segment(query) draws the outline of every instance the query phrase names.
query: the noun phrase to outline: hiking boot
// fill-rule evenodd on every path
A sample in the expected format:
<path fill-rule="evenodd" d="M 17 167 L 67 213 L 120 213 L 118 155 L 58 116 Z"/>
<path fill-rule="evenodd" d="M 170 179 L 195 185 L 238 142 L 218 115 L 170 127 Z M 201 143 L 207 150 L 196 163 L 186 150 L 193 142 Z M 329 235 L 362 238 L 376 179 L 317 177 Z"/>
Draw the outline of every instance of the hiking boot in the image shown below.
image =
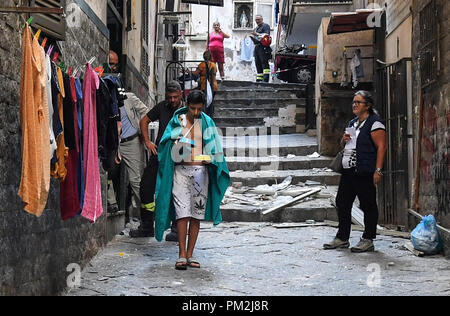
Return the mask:
<path fill-rule="evenodd" d="M 178 235 L 176 231 L 172 231 L 166 235 L 165 240 L 167 241 L 178 242 Z"/>
<path fill-rule="evenodd" d="M 118 204 L 111 204 L 113 205 L 108 205 L 107 209 L 107 213 L 114 214 L 118 212 L 119 210 L 118 206 L 116 205 Z"/>
<path fill-rule="evenodd" d="M 344 248 L 348 248 L 350 245 L 348 240 L 344 241 L 336 237 L 329 243 L 324 244 L 323 247 L 325 249 L 331 249 Z"/>
<path fill-rule="evenodd" d="M 365 252 L 369 252 L 374 251 L 374 245 L 372 240 L 371 239 L 367 239 L 361 238 L 358 244 L 355 246 L 351 248 L 351 252 L 360 253 Z"/>
<path fill-rule="evenodd" d="M 178 236 L 177 231 L 178 231 L 177 227 L 177 223 L 176 221 L 172 221 L 171 226 L 171 232 L 167 234 L 166 235 L 165 240 L 167 241 L 178 242 Z"/>
<path fill-rule="evenodd" d="M 130 230 L 129 235 L 131 238 L 148 237 L 154 237 L 154 231 L 153 227 L 145 229 L 146 228 L 141 228 L 141 225 L 139 228 L 134 230 Z"/>

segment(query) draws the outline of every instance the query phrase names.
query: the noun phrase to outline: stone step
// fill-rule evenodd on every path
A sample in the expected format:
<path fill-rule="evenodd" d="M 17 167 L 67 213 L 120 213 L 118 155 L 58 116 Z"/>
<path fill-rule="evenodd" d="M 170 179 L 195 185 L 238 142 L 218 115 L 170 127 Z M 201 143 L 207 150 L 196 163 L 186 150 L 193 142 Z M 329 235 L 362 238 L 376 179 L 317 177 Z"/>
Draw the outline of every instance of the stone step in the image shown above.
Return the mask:
<path fill-rule="evenodd" d="M 224 203 L 221 207 L 223 221 L 259 222 L 261 221 L 268 222 L 303 222 L 307 220 L 313 220 L 317 222 L 322 222 L 326 220 L 337 221 L 337 213 L 334 205 L 335 195 L 337 191 L 337 186 L 322 187 L 320 192 L 297 203 L 286 207 L 263 216 L 262 212 L 276 205 L 276 204 L 269 201 L 266 202 L 262 201 L 251 205 L 255 199 L 256 195 L 248 194 L 233 194 L 229 197 L 224 198 Z M 312 189 L 317 187 L 309 187 Z"/>
<path fill-rule="evenodd" d="M 302 97 L 302 92 L 300 91 L 285 89 L 287 90 L 277 90 L 255 89 L 241 89 L 237 90 L 218 90 L 215 96 L 215 99 L 222 100 L 227 100 L 247 98 L 255 99 L 255 100 L 268 98 L 275 99 L 282 99 L 291 98 L 293 99 Z"/>
<path fill-rule="evenodd" d="M 296 107 L 306 107 L 306 99 L 300 98 L 267 98 L 263 99 L 241 98 L 235 98 L 230 100 L 215 98 L 214 101 L 214 105 L 215 109 L 222 108 L 232 107 L 249 108 L 255 107 L 262 108 L 279 108 L 286 107 L 291 104 L 296 105 Z"/>
<path fill-rule="evenodd" d="M 230 172 L 231 182 L 238 182 L 245 186 L 249 186 L 253 187 L 259 185 L 267 184 L 271 185 L 282 182 L 287 176 L 292 176 L 292 183 L 296 184 L 301 182 L 304 183 L 308 180 L 317 182 L 323 185 L 339 185 L 340 174 L 331 171 L 315 170 L 308 170 L 304 169 L 302 170 L 287 170 L 253 171 L 241 171 L 239 170 Z"/>
<path fill-rule="evenodd" d="M 215 117 L 232 117 L 245 115 L 247 117 L 254 117 L 260 115 L 266 117 L 270 117 L 277 116 L 279 112 L 279 107 L 267 107 L 263 108 L 259 107 L 245 107 L 247 108 L 239 107 L 229 107 L 219 107 L 214 109 L 214 113 Z"/>
<path fill-rule="evenodd" d="M 297 126 L 278 127 L 276 126 L 272 127 L 263 125 L 253 125 L 255 126 L 239 127 L 247 131 L 251 131 L 256 135 L 265 135 L 263 136 L 272 135 L 286 135 L 293 134 L 297 132 Z M 238 127 L 236 125 L 229 122 L 223 123 L 218 124 L 216 123 L 217 128 L 219 129 L 221 134 L 225 136 L 230 135 L 236 135 L 235 131 Z"/>
<path fill-rule="evenodd" d="M 282 134 L 264 135 L 268 132 L 266 128 L 250 128 L 246 129 L 242 128 L 227 128 L 221 139 L 225 155 L 228 157 L 265 157 L 275 155 L 280 157 L 289 155 L 302 156 L 306 156 L 312 154 L 318 150 L 316 137 L 312 137 L 305 134 Z M 245 131 L 248 135 L 243 135 Z M 249 133 L 253 136 L 248 136 Z"/>
<path fill-rule="evenodd" d="M 219 89 L 239 89 L 244 87 L 247 88 L 254 88 L 275 89 L 279 89 L 283 88 L 287 89 L 306 90 L 307 85 L 305 84 L 282 83 L 269 83 L 246 81 L 223 80 L 219 85 Z"/>
<path fill-rule="evenodd" d="M 214 120 L 215 124 L 219 127 L 232 127 L 237 125 L 241 127 L 259 126 L 263 126 L 265 124 L 264 120 L 267 116 L 259 114 L 258 116 L 249 117 L 245 116 L 245 113 L 239 113 L 243 116 L 235 115 L 237 116 L 221 116 L 214 114 Z"/>
<path fill-rule="evenodd" d="M 313 206 L 305 206 L 299 205 L 286 208 L 275 213 L 262 218 L 261 211 L 250 207 L 239 205 L 240 204 L 222 206 L 221 209 L 223 221 L 230 222 L 281 222 L 303 222 L 307 220 L 315 220 L 317 223 L 325 220 L 338 221 L 337 215 L 335 207 L 329 203 L 322 206 L 311 205 Z"/>
<path fill-rule="evenodd" d="M 333 158 L 327 157 L 311 158 L 307 156 L 296 156 L 291 158 L 274 156 L 276 157 L 247 157 L 227 156 L 226 159 L 227 164 L 230 171 L 242 170 L 245 171 L 274 170 L 293 170 L 302 169 L 325 168 L 329 166 Z"/>

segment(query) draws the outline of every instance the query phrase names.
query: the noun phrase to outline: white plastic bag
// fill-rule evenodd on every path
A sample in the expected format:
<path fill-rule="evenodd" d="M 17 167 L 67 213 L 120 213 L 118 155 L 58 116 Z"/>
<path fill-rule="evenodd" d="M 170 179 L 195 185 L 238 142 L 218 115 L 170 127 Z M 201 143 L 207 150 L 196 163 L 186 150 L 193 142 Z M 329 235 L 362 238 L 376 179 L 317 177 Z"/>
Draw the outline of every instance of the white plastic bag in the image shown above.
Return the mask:
<path fill-rule="evenodd" d="M 211 104 L 213 100 L 213 95 L 211 86 L 209 80 L 207 80 L 206 83 L 206 107 L 208 108 Z"/>
<path fill-rule="evenodd" d="M 430 214 L 430 215 L 423 217 L 422 220 L 411 233 L 411 241 L 415 249 L 423 252 L 426 254 L 435 254 L 440 252 L 442 248 L 442 245 L 434 216 Z"/>

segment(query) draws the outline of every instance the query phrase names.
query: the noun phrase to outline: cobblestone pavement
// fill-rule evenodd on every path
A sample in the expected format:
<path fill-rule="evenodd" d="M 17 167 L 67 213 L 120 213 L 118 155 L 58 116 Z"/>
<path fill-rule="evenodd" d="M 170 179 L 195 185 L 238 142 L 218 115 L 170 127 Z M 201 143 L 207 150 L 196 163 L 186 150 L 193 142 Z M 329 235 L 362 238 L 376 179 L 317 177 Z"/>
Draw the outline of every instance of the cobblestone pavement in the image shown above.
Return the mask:
<path fill-rule="evenodd" d="M 450 261 L 441 256 L 416 257 L 404 248 L 405 239 L 379 235 L 375 243 L 376 251 L 371 253 L 355 254 L 348 249 L 336 250 L 322 250 L 323 243 L 330 241 L 335 235 L 335 228 L 325 226 L 277 229 L 269 223 L 244 223 L 230 222 L 214 227 L 209 223 L 202 223 L 195 254 L 203 266 L 199 269 L 189 268 L 185 271 L 174 270 L 174 266 L 178 251 L 177 242 L 159 242 L 152 238 L 131 239 L 126 235 L 119 235 L 83 269 L 80 287 L 69 289 L 61 295 L 75 296 L 114 295 L 139 296 L 143 295 L 210 296 L 288 296 L 311 295 L 377 295 L 384 296 L 407 295 L 450 295 Z M 350 241 L 352 246 L 357 243 L 362 233 L 354 230 Z"/>

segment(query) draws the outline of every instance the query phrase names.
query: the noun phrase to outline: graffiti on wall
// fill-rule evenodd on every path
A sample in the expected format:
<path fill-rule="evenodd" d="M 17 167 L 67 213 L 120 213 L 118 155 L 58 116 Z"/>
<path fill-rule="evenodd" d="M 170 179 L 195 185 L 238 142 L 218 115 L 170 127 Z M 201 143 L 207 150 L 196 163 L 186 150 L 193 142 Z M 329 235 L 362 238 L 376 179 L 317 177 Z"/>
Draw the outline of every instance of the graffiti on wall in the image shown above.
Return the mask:
<path fill-rule="evenodd" d="M 421 186 L 424 191 L 435 196 L 435 212 L 436 216 L 445 216 L 450 214 L 450 180 L 450 160 L 449 153 L 450 137 L 449 133 L 450 121 L 450 110 L 448 106 L 445 106 L 445 102 L 440 102 L 437 106 L 434 100 L 424 100 L 423 135 L 422 141 L 421 170 Z"/>

